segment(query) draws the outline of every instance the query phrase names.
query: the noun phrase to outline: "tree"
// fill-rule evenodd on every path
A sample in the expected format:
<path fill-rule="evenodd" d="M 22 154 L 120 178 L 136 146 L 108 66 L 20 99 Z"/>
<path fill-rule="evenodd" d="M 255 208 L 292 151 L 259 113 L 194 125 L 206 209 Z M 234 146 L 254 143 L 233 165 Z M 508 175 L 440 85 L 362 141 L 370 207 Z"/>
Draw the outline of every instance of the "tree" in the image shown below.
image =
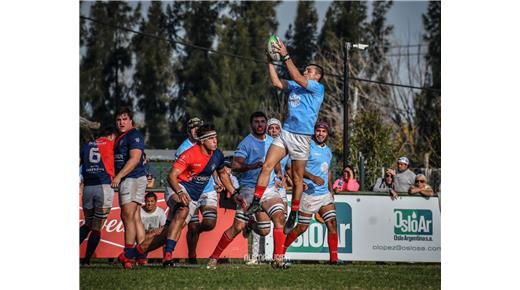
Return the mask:
<path fill-rule="evenodd" d="M 298 1 L 297 12 L 294 22 L 294 31 L 293 33 L 291 24 L 286 35 L 290 37 L 287 47 L 293 61 L 299 66 L 303 66 L 311 62 L 316 51 L 317 31 L 318 14 L 314 5 L 314 1 Z"/>
<path fill-rule="evenodd" d="M 134 77 L 134 86 L 139 108 L 144 114 L 144 127 L 142 130 L 146 140 L 146 144 L 151 148 L 164 148 L 171 147 L 170 129 L 167 118 L 168 104 L 172 97 L 171 87 L 174 80 L 174 74 L 172 64 L 172 49 L 170 44 L 166 40 L 168 35 L 166 15 L 162 11 L 162 2 L 151 2 L 148 10 L 147 19 L 142 19 L 139 30 L 142 34 L 137 34 L 133 37 L 133 45 L 136 56 L 136 61 Z M 152 38 L 144 35 L 143 34 L 154 35 L 163 39 Z"/>
<path fill-rule="evenodd" d="M 422 156 L 418 156 L 422 162 L 422 166 L 427 167 L 441 168 L 441 137 L 440 133 L 441 121 L 441 99 L 440 92 L 427 90 L 417 95 L 414 102 L 416 114 L 415 122 L 417 127 L 418 151 L 422 153 Z M 428 68 L 426 75 L 426 86 L 432 88 L 439 90 L 441 89 L 441 7 L 440 1 L 430 1 L 428 7 L 428 11 L 423 17 L 423 22 L 426 32 L 424 39 L 428 44 L 428 52 L 425 57 Z"/>
<path fill-rule="evenodd" d="M 90 21 L 81 32 L 85 34 L 80 37 L 84 42 L 85 52 L 80 62 L 80 114 L 96 121 L 100 121 L 103 126 L 114 123 L 114 113 L 120 107 L 133 104 L 129 96 L 131 89 L 125 76 L 132 64 L 132 51 L 130 47 L 130 33 L 99 22 L 107 22 L 112 25 L 124 27 L 133 28 L 140 17 L 140 4 L 134 10 L 127 2 L 95 2 L 91 7 L 89 16 L 98 21 L 94 22 Z"/>
<path fill-rule="evenodd" d="M 172 99 L 170 104 L 173 111 L 176 112 L 180 124 L 174 125 L 174 130 L 181 138 L 177 138 L 177 143 L 180 143 L 186 136 L 187 127 L 185 127 L 188 119 L 192 117 L 198 117 L 207 122 L 212 122 L 208 118 L 214 115 L 214 107 L 208 105 L 208 98 L 212 98 L 208 94 L 210 87 L 210 79 L 214 72 L 214 65 L 207 51 L 202 50 L 187 46 L 183 46 L 179 53 L 179 62 L 175 72 L 178 78 L 178 88 L 176 97 Z M 218 2 L 200 2 L 182 1 L 184 2 L 174 2 L 172 11 L 175 11 L 178 18 L 179 27 L 184 33 L 183 42 L 203 47 L 212 47 L 216 34 L 216 25 L 222 4 Z M 173 27 L 169 30 L 175 30 Z"/>
<path fill-rule="evenodd" d="M 197 99 L 198 103 L 188 109 L 192 113 L 203 112 L 209 116 L 213 116 L 213 121 L 219 134 L 219 146 L 226 148 L 234 148 L 249 131 L 249 115 L 255 111 L 266 110 L 265 101 L 270 92 L 270 84 L 268 80 L 267 67 L 264 65 L 240 59 L 218 55 L 212 55 L 215 66 L 210 78 L 210 90 Z M 268 37 L 276 31 L 277 25 L 275 7 L 278 2 L 234 2 L 229 5 L 229 15 L 222 17 L 219 23 L 218 32 L 219 44 L 217 49 L 220 51 L 260 59 L 265 59 L 265 44 Z"/>

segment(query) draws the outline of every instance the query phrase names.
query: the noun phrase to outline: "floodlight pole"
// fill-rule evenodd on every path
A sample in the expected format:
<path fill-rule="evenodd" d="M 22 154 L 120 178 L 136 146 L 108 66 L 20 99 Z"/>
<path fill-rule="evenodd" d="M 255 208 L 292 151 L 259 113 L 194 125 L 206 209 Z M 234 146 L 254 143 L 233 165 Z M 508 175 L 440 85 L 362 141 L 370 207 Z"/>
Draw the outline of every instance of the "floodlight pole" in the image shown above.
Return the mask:
<path fill-rule="evenodd" d="M 350 154 L 349 133 L 348 128 L 349 122 L 348 118 L 349 116 L 348 112 L 349 94 L 349 58 L 349 49 L 354 48 L 360 50 L 365 50 L 369 45 L 359 43 L 353 44 L 350 42 L 345 42 L 343 49 L 343 55 L 344 53 L 343 62 L 344 71 L 343 86 L 343 107 L 344 111 L 343 124 L 343 169 L 349 164 L 350 158 Z"/>

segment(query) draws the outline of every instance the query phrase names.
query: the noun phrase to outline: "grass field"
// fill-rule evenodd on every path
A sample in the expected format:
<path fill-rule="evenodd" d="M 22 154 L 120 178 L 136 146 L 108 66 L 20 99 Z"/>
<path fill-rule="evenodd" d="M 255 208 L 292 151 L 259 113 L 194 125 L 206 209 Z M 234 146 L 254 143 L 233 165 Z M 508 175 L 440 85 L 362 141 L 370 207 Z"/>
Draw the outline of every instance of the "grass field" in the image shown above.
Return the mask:
<path fill-rule="evenodd" d="M 261 265 L 249 266 L 242 263 L 220 264 L 216 270 L 207 270 L 202 265 L 193 267 L 182 264 L 173 268 L 163 268 L 158 264 L 125 270 L 120 266 L 99 262 L 80 269 L 80 289 L 247 289 L 412 289 L 441 289 L 441 264 L 392 264 L 354 263 L 338 266 L 332 266 L 324 264 L 294 264 L 290 269 L 282 270 L 276 270 L 265 264 Z"/>

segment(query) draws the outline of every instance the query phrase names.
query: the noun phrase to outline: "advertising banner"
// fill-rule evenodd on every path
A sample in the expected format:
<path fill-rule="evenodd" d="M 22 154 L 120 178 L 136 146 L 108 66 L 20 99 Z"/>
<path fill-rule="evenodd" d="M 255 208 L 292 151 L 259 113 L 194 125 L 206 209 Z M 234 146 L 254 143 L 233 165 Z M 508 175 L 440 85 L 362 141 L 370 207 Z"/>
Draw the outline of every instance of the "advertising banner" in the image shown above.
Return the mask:
<path fill-rule="evenodd" d="M 114 196 L 113 206 L 109 215 L 103 226 L 101 234 L 101 240 L 92 258 L 113 258 L 118 256 L 124 249 L 124 227 L 120 217 L 120 211 L 117 191 Z M 197 249 L 197 257 L 204 258 L 209 257 L 215 248 L 224 231 L 232 225 L 235 213 L 235 211 L 218 208 L 217 215 L 217 225 L 212 231 L 201 233 L 199 239 Z M 248 254 L 248 246 L 247 241 L 242 235 L 238 235 L 222 254 L 221 258 L 245 258 Z M 186 241 L 187 225 L 183 230 L 174 252 L 173 253 L 174 258 L 187 258 L 188 252 Z M 158 197 L 158 201 L 157 205 L 165 210 L 168 215 L 168 208 L 164 200 L 163 193 L 156 193 Z M 148 258 L 162 258 L 162 250 L 161 248 L 149 253 Z M 80 258 L 84 257 L 88 238 L 80 245 Z M 82 209 L 80 206 L 80 226 L 85 223 Z M 202 217 L 199 212 L 199 218 L 202 222 Z M 81 203 L 81 195 L 80 197 L 80 205 Z"/>
<path fill-rule="evenodd" d="M 335 195 L 335 201 L 337 214 L 338 248 L 338 255 L 339 259 L 350 261 L 386 261 L 419 262 L 440 262 L 441 253 L 440 214 L 438 198 L 434 197 L 430 198 L 406 196 L 393 200 L 387 196 L 349 195 Z M 313 219 L 306 232 L 296 239 L 287 251 L 286 258 L 297 260 L 329 260 L 329 252 L 326 226 Z M 270 234 L 266 239 L 266 258 L 270 259 L 273 251 L 272 237 Z"/>

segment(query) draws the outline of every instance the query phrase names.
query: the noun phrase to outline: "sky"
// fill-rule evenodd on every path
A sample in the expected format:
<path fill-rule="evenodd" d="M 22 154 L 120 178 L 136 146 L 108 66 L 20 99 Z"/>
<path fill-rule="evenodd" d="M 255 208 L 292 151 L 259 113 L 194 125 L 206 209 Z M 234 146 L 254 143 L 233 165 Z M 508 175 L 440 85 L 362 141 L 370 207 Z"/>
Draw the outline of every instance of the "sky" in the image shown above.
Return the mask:
<path fill-rule="evenodd" d="M 394 1 L 393 5 L 388 13 L 387 19 L 390 24 L 394 25 L 394 33 L 395 41 L 400 44 L 405 44 L 409 39 L 411 43 L 416 43 L 423 31 L 422 18 L 422 14 L 426 12 L 428 2 L 424 1 Z M 296 15 L 297 3 L 299 1 L 284 1 L 277 6 L 277 16 L 279 24 L 277 33 L 282 39 L 290 23 L 293 23 Z M 317 9 L 319 20 L 318 27 L 318 31 L 320 31 L 322 25 L 328 8 L 330 5 L 331 1 L 316 1 L 315 5 Z M 368 3 L 369 15 L 371 12 L 371 2 Z"/>

